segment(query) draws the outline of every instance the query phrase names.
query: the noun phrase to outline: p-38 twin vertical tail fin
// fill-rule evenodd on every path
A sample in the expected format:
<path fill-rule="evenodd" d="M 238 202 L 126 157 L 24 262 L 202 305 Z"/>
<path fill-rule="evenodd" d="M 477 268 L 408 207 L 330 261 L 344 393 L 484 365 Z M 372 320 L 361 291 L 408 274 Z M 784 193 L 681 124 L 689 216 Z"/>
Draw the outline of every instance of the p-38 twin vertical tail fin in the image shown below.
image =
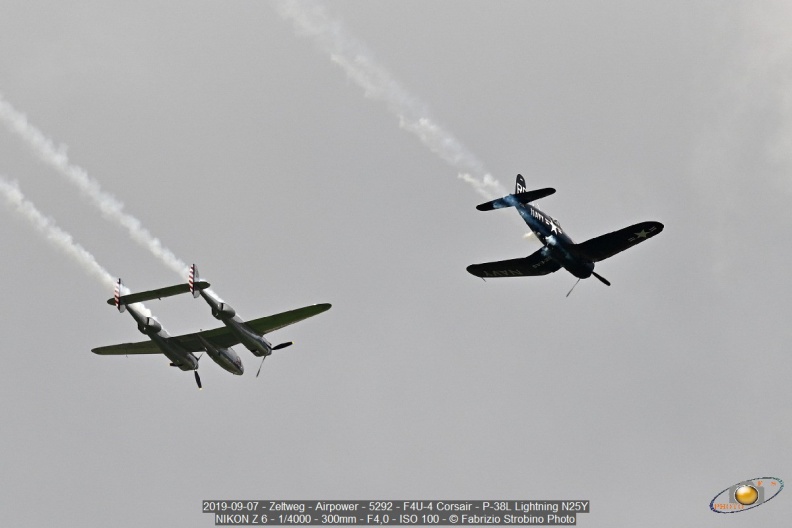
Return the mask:
<path fill-rule="evenodd" d="M 115 286 L 113 302 L 120 313 L 126 312 L 126 303 L 123 303 L 121 300 L 123 286 L 122 279 L 118 278 Z"/>
<path fill-rule="evenodd" d="M 195 287 L 195 284 L 200 282 L 198 269 L 196 265 L 192 264 L 190 267 L 188 277 L 188 284 L 189 290 L 193 297 L 196 298 L 200 296 L 200 289 Z"/>

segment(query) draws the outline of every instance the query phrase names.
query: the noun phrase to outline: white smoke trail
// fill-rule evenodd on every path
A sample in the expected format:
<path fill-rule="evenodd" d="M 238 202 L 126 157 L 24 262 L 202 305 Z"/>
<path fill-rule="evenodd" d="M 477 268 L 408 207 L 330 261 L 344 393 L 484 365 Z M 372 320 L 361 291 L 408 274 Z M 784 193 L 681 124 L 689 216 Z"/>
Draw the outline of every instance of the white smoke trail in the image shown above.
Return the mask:
<path fill-rule="evenodd" d="M 51 244 L 78 263 L 83 270 L 90 275 L 99 279 L 107 288 L 112 288 L 115 282 L 113 276 L 97 262 L 94 256 L 73 240 L 72 236 L 58 227 L 52 219 L 44 216 L 23 194 L 15 182 L 10 182 L 0 176 L 0 191 L 8 207 L 27 219 L 36 231 L 47 239 Z"/>
<path fill-rule="evenodd" d="M 290 0 L 280 0 L 275 3 L 276 9 L 284 19 L 291 20 L 298 34 L 311 38 L 323 52 L 328 53 L 332 61 L 340 66 L 351 80 L 364 90 L 365 96 L 385 102 L 389 111 L 397 117 L 401 128 L 415 135 L 429 149 L 447 163 L 459 171 L 458 177 L 469 184 L 485 198 L 490 199 L 507 194 L 502 185 L 486 171 L 481 161 L 461 144 L 452 134 L 429 117 L 427 106 L 408 93 L 386 69 L 375 63 L 372 55 L 360 41 L 347 34 L 341 23 L 330 17 L 322 6 L 315 3 Z"/>
<path fill-rule="evenodd" d="M 72 236 L 59 227 L 52 219 L 44 216 L 33 203 L 26 199 L 16 182 L 10 182 L 0 175 L 0 194 L 4 198 L 6 206 L 25 218 L 38 233 L 57 249 L 73 260 L 90 276 L 99 279 L 102 284 L 110 289 L 114 287 L 115 281 L 112 275 L 102 266 L 98 263 L 94 256 L 79 244 L 74 241 Z M 151 316 L 150 311 L 141 303 L 135 303 L 134 306 L 146 316 Z M 123 293 L 130 293 L 125 287 Z"/>
<path fill-rule="evenodd" d="M 58 147 L 37 128 L 29 123 L 25 115 L 19 112 L 0 95 L 0 120 L 14 133 L 23 139 L 43 161 L 54 168 L 71 183 L 80 189 L 83 194 L 101 211 L 105 218 L 112 220 L 126 229 L 133 240 L 146 248 L 168 267 L 182 276 L 186 271 L 188 265 L 178 258 L 144 227 L 138 219 L 123 211 L 123 204 L 112 195 L 103 191 L 97 181 L 89 177 L 86 171 L 78 166 L 70 164 L 64 144 Z"/>

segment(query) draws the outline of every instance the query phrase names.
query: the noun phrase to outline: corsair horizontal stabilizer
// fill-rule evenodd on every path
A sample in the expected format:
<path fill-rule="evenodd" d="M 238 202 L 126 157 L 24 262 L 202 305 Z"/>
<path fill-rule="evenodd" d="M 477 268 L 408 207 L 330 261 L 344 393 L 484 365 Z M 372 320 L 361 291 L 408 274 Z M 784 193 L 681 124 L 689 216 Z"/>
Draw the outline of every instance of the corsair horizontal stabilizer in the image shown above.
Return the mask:
<path fill-rule="evenodd" d="M 555 189 L 551 188 L 544 188 L 541 189 L 513 194 L 488 202 L 478 205 L 476 208 L 481 211 L 486 211 L 503 208 L 512 207 L 519 203 L 524 204 L 546 197 L 555 193 Z"/>
<path fill-rule="evenodd" d="M 109 304 L 118 307 L 130 304 L 172 296 L 190 292 L 191 290 L 187 283 L 146 291 L 133 293 L 125 295 L 120 295 L 120 292 L 106 302 Z M 201 290 L 209 287 L 210 283 L 203 281 L 199 281 L 194 284 L 194 290 Z"/>

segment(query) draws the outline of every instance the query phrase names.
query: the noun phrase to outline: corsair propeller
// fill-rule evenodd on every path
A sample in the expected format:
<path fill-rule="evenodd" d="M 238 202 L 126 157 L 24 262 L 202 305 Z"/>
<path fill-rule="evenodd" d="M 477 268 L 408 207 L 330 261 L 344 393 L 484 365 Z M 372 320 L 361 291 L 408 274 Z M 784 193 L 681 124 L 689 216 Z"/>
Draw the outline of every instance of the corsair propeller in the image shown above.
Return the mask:
<path fill-rule="evenodd" d="M 566 295 L 566 297 L 570 297 L 569 296 L 572 292 L 576 286 L 580 281 L 581 280 L 579 277 L 578 279 L 573 286 Z"/>
<path fill-rule="evenodd" d="M 595 272 L 592 271 L 592 274 L 604 284 L 608 286 L 611 286 L 611 283 L 606 279 L 600 275 Z"/>

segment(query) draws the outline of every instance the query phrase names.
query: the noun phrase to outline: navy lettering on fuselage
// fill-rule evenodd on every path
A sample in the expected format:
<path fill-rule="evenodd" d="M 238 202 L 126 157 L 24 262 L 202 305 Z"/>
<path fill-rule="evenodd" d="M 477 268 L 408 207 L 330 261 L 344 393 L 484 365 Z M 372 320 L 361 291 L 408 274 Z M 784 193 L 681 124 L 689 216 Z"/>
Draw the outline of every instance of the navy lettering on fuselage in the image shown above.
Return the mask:
<path fill-rule="evenodd" d="M 531 215 L 532 216 L 549 227 L 552 234 L 553 233 L 564 233 L 560 226 L 555 220 L 550 217 L 547 217 L 543 214 L 537 209 L 530 205 L 528 208 Z"/>

